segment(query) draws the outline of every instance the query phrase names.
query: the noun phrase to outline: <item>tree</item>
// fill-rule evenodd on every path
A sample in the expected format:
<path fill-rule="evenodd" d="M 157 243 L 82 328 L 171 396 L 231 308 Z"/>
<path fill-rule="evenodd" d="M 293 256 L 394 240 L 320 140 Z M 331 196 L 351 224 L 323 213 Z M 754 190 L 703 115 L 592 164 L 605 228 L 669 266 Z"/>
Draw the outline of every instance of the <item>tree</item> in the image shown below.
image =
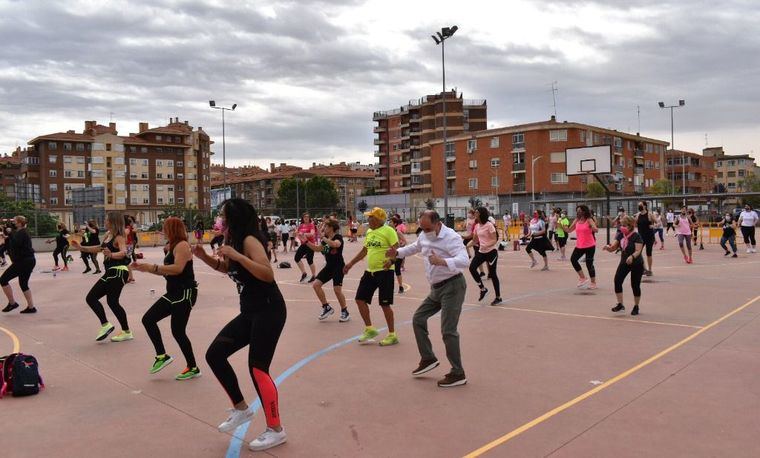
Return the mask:
<path fill-rule="evenodd" d="M 673 184 L 670 180 L 664 179 L 660 179 L 655 182 L 649 189 L 649 193 L 656 195 L 674 195 L 674 190 Z"/>
<path fill-rule="evenodd" d="M 586 198 L 595 198 L 602 197 L 606 196 L 604 188 L 600 183 L 596 182 L 590 182 L 587 186 Z"/>
<path fill-rule="evenodd" d="M 149 228 L 155 231 L 162 229 L 164 221 L 170 217 L 178 217 L 184 222 L 188 231 L 193 230 L 197 220 L 202 221 L 203 227 L 207 229 L 213 226 L 213 216 L 201 211 L 196 207 L 186 207 L 180 204 L 175 204 L 163 208 L 162 212 L 158 214 L 158 222 Z"/>
<path fill-rule="evenodd" d="M 368 206 L 367 202 L 363 199 L 357 204 L 357 206 L 358 210 L 363 213 L 367 210 Z"/>
<path fill-rule="evenodd" d="M 478 198 L 474 196 L 471 196 L 468 200 L 469 203 L 471 208 L 477 208 L 482 206 L 482 201 Z"/>
<path fill-rule="evenodd" d="M 332 210 L 336 208 L 339 201 L 338 193 L 333 182 L 322 176 L 315 176 L 307 180 L 286 179 L 282 181 L 278 190 L 276 200 L 277 206 L 285 210 L 295 210 L 300 204 L 300 208 L 307 211 L 316 209 L 323 210 Z M 296 199 L 296 189 L 298 189 L 298 196 L 299 200 Z"/>
<path fill-rule="evenodd" d="M 32 235 L 41 236 L 48 236 L 56 233 L 58 221 L 54 218 L 48 212 L 37 209 L 32 201 L 18 201 L 9 199 L 4 193 L 0 192 L 0 213 L 3 219 L 9 219 L 19 215 L 26 217 L 29 230 Z"/>
<path fill-rule="evenodd" d="M 298 206 L 303 209 L 305 209 L 305 195 L 306 191 L 303 180 L 295 178 L 286 178 L 281 181 L 279 188 L 277 192 L 276 203 L 277 207 L 290 210 L 292 208 L 294 213 Z M 296 195 L 298 189 L 298 203 Z M 294 216 L 300 216 L 293 213 Z"/>
<path fill-rule="evenodd" d="M 369 187 L 364 190 L 363 195 L 368 196 L 372 196 L 376 195 L 376 191 L 374 187 Z"/>
<path fill-rule="evenodd" d="M 756 175 L 749 175 L 738 183 L 739 188 L 746 192 L 760 192 L 760 178 Z M 743 203 L 752 205 L 753 208 L 760 206 L 760 198 L 756 196 L 748 196 L 742 198 Z"/>

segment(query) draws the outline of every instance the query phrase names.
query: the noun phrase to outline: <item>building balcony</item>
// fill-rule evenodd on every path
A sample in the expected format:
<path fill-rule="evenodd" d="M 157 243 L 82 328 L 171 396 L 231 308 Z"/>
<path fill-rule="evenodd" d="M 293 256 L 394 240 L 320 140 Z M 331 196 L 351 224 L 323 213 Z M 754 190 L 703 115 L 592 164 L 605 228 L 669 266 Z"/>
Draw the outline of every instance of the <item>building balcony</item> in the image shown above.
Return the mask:
<path fill-rule="evenodd" d="M 382 162 L 377 164 L 377 168 L 380 169 L 387 168 L 389 164 L 383 163 Z"/>
<path fill-rule="evenodd" d="M 512 190 L 514 192 L 525 192 L 526 188 L 526 187 L 525 183 L 513 183 Z"/>
<path fill-rule="evenodd" d="M 512 171 L 513 173 L 520 172 L 525 172 L 525 162 L 520 162 L 522 163 L 513 163 Z"/>
<path fill-rule="evenodd" d="M 456 170 L 448 170 L 447 169 L 446 174 L 447 179 L 455 179 L 456 177 Z"/>
<path fill-rule="evenodd" d="M 411 123 L 417 123 L 421 122 L 421 117 L 417 116 L 418 117 L 411 117 L 409 121 L 411 125 Z"/>
<path fill-rule="evenodd" d="M 448 162 L 452 162 L 456 160 L 456 154 L 447 152 L 446 155 L 446 161 Z"/>
<path fill-rule="evenodd" d="M 640 158 L 644 158 L 644 150 L 639 149 L 635 149 L 634 152 L 634 157 Z"/>
<path fill-rule="evenodd" d="M 410 136 L 417 136 L 421 135 L 421 130 L 411 130 L 409 133 Z"/>
<path fill-rule="evenodd" d="M 409 166 L 411 165 L 411 161 L 410 158 L 402 158 L 400 162 L 399 161 L 399 165 L 404 166 Z"/>
<path fill-rule="evenodd" d="M 374 141 L 374 145 L 381 145 L 386 143 L 385 140 L 381 139 L 375 139 Z"/>
<path fill-rule="evenodd" d="M 410 127 L 410 124 L 408 120 L 404 122 L 402 122 L 402 124 L 400 126 L 402 129 Z"/>
<path fill-rule="evenodd" d="M 384 186 L 383 187 L 379 187 L 375 188 L 375 190 L 377 193 L 384 194 L 388 192 L 388 188 Z"/>
<path fill-rule="evenodd" d="M 374 157 L 381 157 L 385 156 L 386 153 L 383 151 L 379 150 L 375 150 L 373 153 Z"/>
<path fill-rule="evenodd" d="M 374 133 L 382 133 L 387 131 L 387 129 L 383 126 L 375 126 L 373 130 Z"/>

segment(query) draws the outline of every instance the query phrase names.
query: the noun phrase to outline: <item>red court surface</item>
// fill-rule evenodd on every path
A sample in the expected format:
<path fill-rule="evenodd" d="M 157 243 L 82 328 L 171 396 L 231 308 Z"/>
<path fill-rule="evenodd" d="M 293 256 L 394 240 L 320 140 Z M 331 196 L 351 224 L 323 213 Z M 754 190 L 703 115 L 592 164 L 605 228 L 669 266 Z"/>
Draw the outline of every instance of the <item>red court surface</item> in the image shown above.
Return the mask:
<path fill-rule="evenodd" d="M 279 457 L 377 457 L 542 456 L 757 456 L 760 412 L 760 256 L 741 253 L 738 259 L 726 258 L 715 244 L 695 253 L 695 263 L 686 266 L 672 236 L 665 251 L 655 250 L 654 275 L 644 283 L 640 317 L 613 313 L 612 279 L 619 256 L 597 252 L 598 291 L 584 293 L 575 288 L 577 279 L 568 262 L 555 261 L 550 253 L 550 272 L 530 270 L 525 252 L 500 252 L 499 267 L 504 305 L 489 307 L 492 293 L 478 304 L 476 286 L 469 276 L 466 305 L 459 324 L 467 386 L 439 389 L 435 382 L 448 371 L 437 316 L 430 320 L 431 337 L 442 366 L 415 380 L 410 373 L 420 361 L 409 320 L 428 290 L 420 258 L 408 258 L 404 279 L 410 290 L 394 299 L 399 345 L 388 347 L 355 343 L 363 328 L 353 297 L 361 272 L 361 263 L 344 280 L 352 321 L 339 324 L 337 314 L 322 323 L 315 319 L 320 309 L 310 286 L 297 283 L 298 269 L 276 270 L 276 276 L 288 304 L 288 320 L 272 366 L 272 376 L 279 377 L 280 410 L 289 441 L 267 453 Z M 1 457 L 200 457 L 251 456 L 246 444 L 265 428 L 260 411 L 240 441 L 215 429 L 226 418 L 227 398 L 204 361 L 205 350 L 215 335 L 238 311 L 238 298 L 232 281 L 195 261 L 201 291 L 187 330 L 204 376 L 187 382 L 173 380 L 185 363 L 165 321 L 160 324 L 168 351 L 177 361 L 156 375 L 147 374 L 155 354 L 139 319 L 153 301 L 149 289 L 163 293 L 163 278 L 137 273 L 137 283 L 126 286 L 122 298 L 136 339 L 121 343 L 95 343 L 99 323 L 83 299 L 96 277 L 81 274 L 82 264 L 77 256 L 70 272 L 51 275 L 52 255 L 38 254 L 38 268 L 30 281 L 39 313 L 35 315 L 3 314 L 0 318 L 0 354 L 12 352 L 16 335 L 22 351 L 37 356 L 48 388 L 37 397 L 0 399 L 3 427 L 0 442 Z M 246 349 L 231 359 L 250 403 L 256 397 L 246 369 Z M 146 262 L 160 261 L 160 248 L 145 248 Z M 374 325 L 385 326 L 378 306 L 372 307 Z M 360 245 L 348 243 L 345 257 L 350 260 Z M 626 282 L 626 312 L 630 311 L 632 298 Z M 330 287 L 327 298 L 337 307 Z M 292 260 L 292 254 L 280 255 L 280 260 Z"/>

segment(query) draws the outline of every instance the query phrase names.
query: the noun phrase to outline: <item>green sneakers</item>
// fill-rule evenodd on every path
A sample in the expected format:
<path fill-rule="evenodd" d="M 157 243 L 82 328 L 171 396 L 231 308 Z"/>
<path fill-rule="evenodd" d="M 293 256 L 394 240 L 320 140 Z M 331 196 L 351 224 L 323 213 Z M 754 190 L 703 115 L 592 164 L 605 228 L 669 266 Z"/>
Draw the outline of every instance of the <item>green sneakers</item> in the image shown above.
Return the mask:
<path fill-rule="evenodd" d="M 160 356 L 156 356 L 153 366 L 150 370 L 150 374 L 154 374 L 158 372 L 171 363 L 174 359 L 169 355 L 165 354 Z"/>
<path fill-rule="evenodd" d="M 395 332 L 390 332 L 392 333 L 388 333 L 386 337 L 380 341 L 379 345 L 382 346 L 388 346 L 398 344 L 399 342 L 398 338 Z"/>
<path fill-rule="evenodd" d="M 198 367 L 191 368 L 187 368 L 181 373 L 176 376 L 175 379 L 180 381 L 187 380 L 201 376 L 201 373 Z"/>
<path fill-rule="evenodd" d="M 378 334 L 377 330 L 373 327 L 371 326 L 367 326 L 369 327 L 365 327 L 364 333 L 359 337 L 358 342 L 361 343 L 365 343 L 370 340 L 377 336 Z"/>
<path fill-rule="evenodd" d="M 105 339 L 109 334 L 113 332 L 115 328 L 110 322 L 106 322 L 100 329 L 100 330 L 96 337 L 96 341 L 101 341 Z"/>
<path fill-rule="evenodd" d="M 113 337 L 111 339 L 112 342 L 120 342 L 124 341 L 131 340 L 133 339 L 133 335 L 131 331 L 126 331 L 122 330 L 120 333 Z"/>

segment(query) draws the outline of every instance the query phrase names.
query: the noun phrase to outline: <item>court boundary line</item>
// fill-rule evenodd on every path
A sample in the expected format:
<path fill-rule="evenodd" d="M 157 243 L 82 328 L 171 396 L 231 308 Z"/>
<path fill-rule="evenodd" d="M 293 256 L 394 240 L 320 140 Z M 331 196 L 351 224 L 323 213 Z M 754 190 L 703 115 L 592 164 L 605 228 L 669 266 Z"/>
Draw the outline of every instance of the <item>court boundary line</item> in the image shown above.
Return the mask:
<path fill-rule="evenodd" d="M 622 316 L 610 317 L 563 312 L 535 309 L 531 309 L 515 307 L 499 306 L 493 306 L 493 308 L 498 308 L 503 310 L 528 312 L 579 318 L 599 319 L 602 320 L 617 321 L 629 323 L 649 324 L 666 326 L 692 328 L 693 329 L 701 329 L 705 326 L 695 325 L 645 320 L 623 318 Z"/>
<path fill-rule="evenodd" d="M 13 343 L 13 349 L 12 353 L 19 353 L 20 349 L 20 341 L 17 335 L 13 332 L 3 327 L 0 327 L 0 330 L 9 336 Z"/>
<path fill-rule="evenodd" d="M 496 439 L 465 455 L 465 458 L 476 458 L 492 450 L 562 412 L 578 404 L 597 393 L 615 384 L 677 349 L 731 317 L 745 309 L 760 299 L 760 294 L 752 299 L 698 330 L 681 340 L 634 366 L 622 372 L 594 388 L 556 407 Z"/>

